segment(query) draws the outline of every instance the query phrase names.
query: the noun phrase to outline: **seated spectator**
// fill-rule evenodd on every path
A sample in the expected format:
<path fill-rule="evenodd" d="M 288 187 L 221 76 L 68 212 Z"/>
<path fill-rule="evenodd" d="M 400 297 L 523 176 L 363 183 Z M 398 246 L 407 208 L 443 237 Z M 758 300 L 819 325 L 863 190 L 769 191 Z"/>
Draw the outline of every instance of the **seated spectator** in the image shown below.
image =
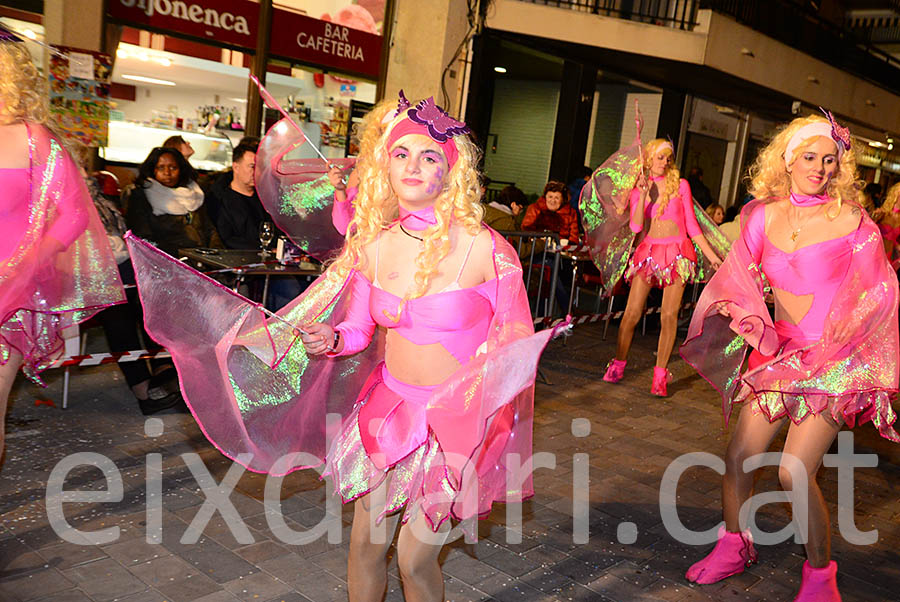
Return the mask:
<path fill-rule="evenodd" d="M 257 147 L 239 144 L 232 152 L 232 170 L 221 174 L 213 183 L 205 198 L 207 206 L 217 206 L 215 226 L 226 248 L 235 249 L 259 249 L 259 232 L 260 222 L 270 220 L 255 190 L 255 168 Z"/>
<path fill-rule="evenodd" d="M 135 235 L 155 243 L 163 251 L 177 257 L 179 248 L 207 247 L 221 248 L 223 244 L 206 211 L 203 193 L 196 181 L 196 173 L 180 152 L 172 148 L 158 147 L 153 149 L 139 168 L 139 173 L 129 200 L 127 223 Z"/>
<path fill-rule="evenodd" d="M 519 229 L 521 221 L 524 216 L 522 209 L 527 205 L 527 200 L 523 191 L 513 185 L 509 185 L 501 190 L 496 200 L 483 205 L 484 209 L 484 215 L 483 220 L 486 225 L 498 231 L 515 231 Z"/>
<path fill-rule="evenodd" d="M 571 244 L 579 241 L 578 213 L 567 201 L 568 189 L 564 183 L 557 181 L 551 181 L 545 186 L 543 196 L 527 208 L 526 212 L 521 225 L 522 229 L 528 231 L 548 231 L 557 233 L 561 239 L 567 239 Z"/>
<path fill-rule="evenodd" d="M 707 214 L 716 226 L 720 226 L 724 222 L 725 218 L 725 210 L 719 203 L 713 203 L 709 205 L 705 209 Z"/>
<path fill-rule="evenodd" d="M 256 249 L 260 247 L 259 236 L 260 224 L 264 221 L 271 221 L 260 200 L 255 189 L 255 171 L 257 146 L 252 144 L 252 139 L 250 144 L 240 144 L 234 148 L 232 155 L 232 170 L 219 175 L 212 185 L 206 196 L 206 204 L 217 206 L 216 227 L 226 248 L 235 249 Z M 267 308 L 273 311 L 281 308 L 302 292 L 303 287 L 295 276 L 271 276 L 266 303 Z"/>
<path fill-rule="evenodd" d="M 172 135 L 164 141 L 162 146 L 166 148 L 173 148 L 181 152 L 185 159 L 189 159 L 195 152 L 190 143 L 181 136 L 179 135 Z"/>

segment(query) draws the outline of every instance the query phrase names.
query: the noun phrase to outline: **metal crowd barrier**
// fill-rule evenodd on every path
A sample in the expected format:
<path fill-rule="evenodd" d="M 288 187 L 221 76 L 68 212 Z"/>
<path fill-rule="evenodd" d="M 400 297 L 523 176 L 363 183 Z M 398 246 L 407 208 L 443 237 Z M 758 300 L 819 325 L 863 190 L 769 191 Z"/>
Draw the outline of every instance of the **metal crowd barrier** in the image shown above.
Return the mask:
<path fill-rule="evenodd" d="M 556 288 L 559 275 L 560 257 L 558 251 L 560 238 L 558 234 L 551 232 L 513 231 L 500 231 L 499 233 L 515 248 L 523 267 L 523 277 L 528 295 L 532 316 L 535 320 L 554 317 Z M 545 281 L 545 272 L 550 269 L 549 278 Z"/>

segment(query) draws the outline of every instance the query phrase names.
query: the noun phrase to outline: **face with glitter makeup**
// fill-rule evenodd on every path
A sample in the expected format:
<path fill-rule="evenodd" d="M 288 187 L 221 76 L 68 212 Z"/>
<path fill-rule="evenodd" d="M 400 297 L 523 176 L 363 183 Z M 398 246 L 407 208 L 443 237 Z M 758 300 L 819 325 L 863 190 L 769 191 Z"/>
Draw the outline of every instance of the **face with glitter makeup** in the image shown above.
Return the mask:
<path fill-rule="evenodd" d="M 448 166 L 440 145 L 427 136 L 419 135 L 408 135 L 399 139 L 390 151 L 390 160 L 389 173 L 391 185 L 401 204 L 409 210 L 417 210 L 433 205 L 443 188 Z"/>

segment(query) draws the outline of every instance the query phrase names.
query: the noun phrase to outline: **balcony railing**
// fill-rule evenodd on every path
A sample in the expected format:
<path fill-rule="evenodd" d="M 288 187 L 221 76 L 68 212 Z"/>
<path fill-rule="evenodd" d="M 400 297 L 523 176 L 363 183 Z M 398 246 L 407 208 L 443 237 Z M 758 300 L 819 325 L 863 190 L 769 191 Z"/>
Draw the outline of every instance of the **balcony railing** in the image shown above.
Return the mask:
<path fill-rule="evenodd" d="M 521 0 L 527 2 L 564 8 L 594 14 L 671 27 L 686 30 L 692 30 L 697 24 L 696 19 L 699 0 Z"/>
<path fill-rule="evenodd" d="M 900 95 L 900 60 L 881 50 L 852 32 L 826 20 L 808 8 L 808 4 L 790 0 L 701 0 L 700 6 L 729 16 L 759 32 L 842 70 L 849 72 L 889 90 Z"/>

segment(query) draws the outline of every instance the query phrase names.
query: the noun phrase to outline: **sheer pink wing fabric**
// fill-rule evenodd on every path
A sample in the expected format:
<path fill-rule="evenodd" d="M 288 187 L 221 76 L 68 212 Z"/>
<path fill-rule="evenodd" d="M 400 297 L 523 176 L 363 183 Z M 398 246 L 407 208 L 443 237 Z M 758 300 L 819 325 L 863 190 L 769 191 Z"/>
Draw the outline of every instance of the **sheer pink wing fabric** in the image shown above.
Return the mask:
<path fill-rule="evenodd" d="M 282 475 L 299 468 L 320 465 L 328 448 L 327 414 L 346 415 L 378 357 L 378 342 L 362 353 L 344 358 L 327 359 L 307 356 L 296 331 L 281 322 L 267 317 L 257 305 L 130 234 L 126 237 L 135 270 L 148 333 L 171 352 L 178 372 L 184 397 L 206 436 L 222 453 L 252 471 Z M 345 310 L 341 298 L 346 283 L 323 275 L 296 299 L 277 313 L 287 321 L 298 326 L 314 321 L 341 322 Z"/>
<path fill-rule="evenodd" d="M 5 362 L 10 347 L 24 356 L 23 372 L 40 384 L 38 373 L 63 354 L 62 330 L 87 319 L 104 308 L 124 301 L 125 297 L 118 271 L 106 234 L 79 170 L 61 144 L 44 126 L 27 123 L 31 158 L 28 173 L 30 193 L 26 198 L 10 201 L 29 203 L 27 223 L 0 222 L 0 234 L 20 241 L 10 256 L 0 258 L 0 362 Z"/>
<path fill-rule="evenodd" d="M 829 411 L 835 419 L 845 421 L 850 427 L 870 420 L 884 438 L 900 441 L 892 425 L 897 418 L 890 404 L 898 389 L 898 280 L 886 260 L 877 227 L 864 213 L 853 239 L 853 250 L 847 274 L 831 305 L 822 338 L 806 347 L 783 351 L 764 300 L 767 285 L 762 267 L 754 261 L 745 233 L 734 243 L 725 262 L 706 287 L 698 302 L 680 355 L 721 393 L 726 422 L 730 416 L 733 404 L 748 400 L 755 404 L 772 420 L 787 416 L 797 423 L 809 415 Z M 772 359 L 740 374 L 749 346 Z M 746 223 L 751 211 L 765 201 L 754 201 L 744 209 L 741 222 Z M 720 308 L 726 311 L 729 317 L 721 315 Z"/>
<path fill-rule="evenodd" d="M 630 216 L 629 198 L 641 169 L 642 155 L 640 140 L 636 138 L 633 144 L 617 151 L 595 170 L 589 182 L 583 187 L 579 204 L 585 233 L 585 241 L 591 248 L 591 257 L 601 274 L 605 293 L 610 294 L 624 273 L 636 236 L 629 226 Z"/>
<path fill-rule="evenodd" d="M 328 167 L 320 158 L 310 159 L 284 159 L 287 154 L 306 143 L 306 137 L 289 124 L 285 118 L 271 127 L 260 143 L 256 159 L 255 181 L 259 198 L 277 226 L 290 237 L 292 241 L 314 257 L 323 261 L 332 257 L 341 249 L 344 237 L 332 224 L 332 207 L 334 200 L 334 189 L 331 185 L 326 174 Z M 355 163 L 355 159 L 333 159 L 332 162 L 346 169 Z"/>
<path fill-rule="evenodd" d="M 383 340 L 378 335 L 363 352 L 347 357 L 309 358 L 291 328 L 273 319 L 266 320 L 256 305 L 129 234 L 127 239 L 139 285 L 148 332 L 172 352 L 187 402 L 205 434 L 223 453 L 253 471 L 282 475 L 296 469 L 321 464 L 328 448 L 328 439 L 348 416 L 368 376 L 383 357 Z M 533 494 L 531 477 L 519 470 L 507 486 L 507 453 L 519 454 L 522 464 L 531 456 L 534 375 L 538 358 L 553 332 L 534 333 L 518 259 L 509 244 L 493 231 L 495 246 L 494 260 L 497 273 L 498 309 L 491 324 L 486 353 L 464 365 L 434 393 L 427 410 L 431 441 L 429 471 L 419 481 L 412 504 L 422 504 L 434 526 L 452 515 L 462 519 L 488 512 L 493 501 L 518 501 Z M 349 278 L 340 280 L 326 273 L 278 315 L 298 326 L 316 320 L 339 324 L 346 311 Z"/>

